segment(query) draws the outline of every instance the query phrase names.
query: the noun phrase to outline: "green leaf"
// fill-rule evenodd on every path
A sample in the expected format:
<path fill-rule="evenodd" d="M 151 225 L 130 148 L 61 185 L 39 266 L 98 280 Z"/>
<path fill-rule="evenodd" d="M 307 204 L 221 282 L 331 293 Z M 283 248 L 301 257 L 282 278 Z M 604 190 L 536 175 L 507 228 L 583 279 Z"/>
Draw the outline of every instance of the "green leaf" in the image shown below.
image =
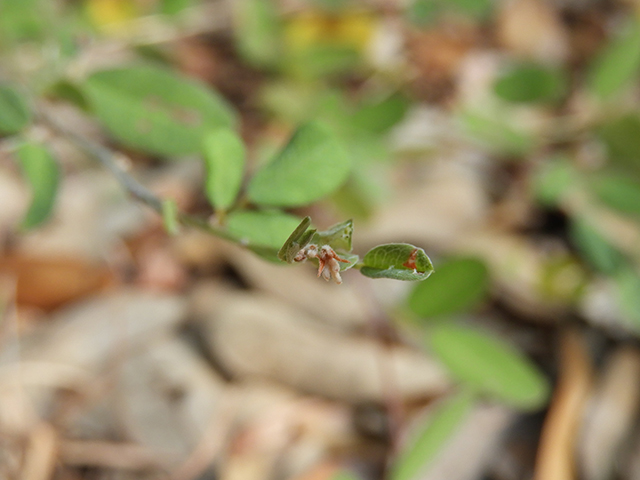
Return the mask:
<path fill-rule="evenodd" d="M 163 223 L 166 231 L 171 235 L 177 235 L 179 231 L 178 211 L 176 202 L 172 199 L 165 199 L 162 203 L 162 213 Z"/>
<path fill-rule="evenodd" d="M 0 84 L 0 134 L 12 134 L 17 133 L 27 126 L 31 120 L 31 113 L 29 105 L 26 99 L 13 87 L 5 84 Z"/>
<path fill-rule="evenodd" d="M 492 12 L 494 4 L 494 0 L 451 0 L 451 3 L 456 7 L 456 11 L 476 19 L 481 20 L 487 18 Z"/>
<path fill-rule="evenodd" d="M 410 281 L 421 281 L 426 279 L 433 271 L 433 265 L 423 249 L 404 243 L 383 244 L 370 250 L 363 258 L 363 266 L 360 273 L 371 278 L 387 278 Z"/>
<path fill-rule="evenodd" d="M 566 192 L 576 185 L 580 178 L 580 174 L 567 158 L 556 158 L 547 160 L 535 174 L 534 179 L 534 191 L 537 198 L 543 205 L 550 206 L 555 206 L 559 203 Z"/>
<path fill-rule="evenodd" d="M 409 5 L 405 12 L 405 14 L 410 22 L 420 27 L 425 27 L 434 23 L 438 19 L 445 9 L 443 2 L 432 0 L 415 0 L 409 4 Z"/>
<path fill-rule="evenodd" d="M 640 183 L 633 178 L 615 174 L 598 174 L 593 178 L 592 185 L 593 189 L 600 201 L 609 207 L 626 214 L 640 215 Z"/>
<path fill-rule="evenodd" d="M 242 140 L 232 131 L 228 129 L 220 129 L 207 134 L 203 141 L 203 151 L 206 169 L 205 190 L 209 202 L 218 210 L 226 210 L 233 205 L 242 184 L 245 160 L 245 149 Z"/>
<path fill-rule="evenodd" d="M 232 4 L 233 8 L 234 32 L 238 50 L 249 63 L 256 66 L 273 66 L 278 63 L 281 57 L 281 26 L 278 13 L 273 2 L 261 0 L 235 0 Z"/>
<path fill-rule="evenodd" d="M 630 113 L 617 118 L 603 125 L 598 129 L 597 134 L 604 143 L 606 147 L 610 160 L 620 166 L 630 168 L 634 174 L 640 173 L 640 116 L 634 113 Z"/>
<path fill-rule="evenodd" d="M 160 13 L 167 15 L 176 15 L 180 13 L 187 8 L 191 6 L 194 2 L 194 0 L 160 0 L 159 9 Z"/>
<path fill-rule="evenodd" d="M 340 271 L 344 271 L 349 269 L 353 267 L 357 264 L 359 260 L 359 256 L 355 254 L 349 253 L 340 252 L 339 257 L 343 260 L 347 260 L 349 263 L 339 262 Z"/>
<path fill-rule="evenodd" d="M 30 206 L 22 223 L 22 228 L 28 230 L 43 224 L 51 215 L 58 189 L 60 173 L 57 162 L 47 148 L 39 144 L 33 143 L 24 143 L 16 152 L 24 175 L 32 190 L 32 198 Z"/>
<path fill-rule="evenodd" d="M 592 67 L 589 78 L 589 87 L 595 94 L 602 98 L 607 98 L 620 91 L 625 87 L 631 84 L 636 77 L 640 66 L 640 24 L 634 19 L 621 34 L 611 42 L 597 59 Z"/>
<path fill-rule="evenodd" d="M 289 263 L 294 263 L 294 258 L 299 251 L 309 243 L 316 230 L 314 229 L 308 230 L 311 224 L 311 220 L 309 216 L 307 216 L 300 222 L 289 236 L 280 249 L 278 253 L 278 258 Z"/>
<path fill-rule="evenodd" d="M 234 122 L 234 114 L 221 97 L 198 82 L 178 75 L 169 70 L 150 66 L 134 66 L 101 71 L 90 76 L 82 86 L 96 114 L 114 137 L 128 146 L 155 154 L 171 156 L 199 153 L 204 133 L 223 127 L 231 127 Z"/>
<path fill-rule="evenodd" d="M 439 402 L 435 409 L 425 420 L 418 430 L 418 434 L 405 449 L 403 449 L 399 457 L 394 463 L 390 480 L 414 480 L 418 478 L 420 473 L 425 471 L 436 456 L 453 435 L 458 427 L 468 415 L 473 407 L 474 397 L 470 392 L 464 391 L 457 395 Z"/>
<path fill-rule="evenodd" d="M 440 324 L 431 329 L 428 341 L 431 350 L 457 379 L 480 392 L 496 398 L 514 407 L 522 409 L 536 409 L 542 407 L 546 401 L 549 393 L 549 385 L 546 379 L 530 360 L 510 345 L 494 336 L 470 328 L 449 324 Z"/>
<path fill-rule="evenodd" d="M 558 100 L 566 91 L 567 87 L 567 80 L 564 71 L 534 64 L 520 64 L 513 67 L 498 78 L 494 86 L 495 93 L 503 99 L 512 102 L 532 103 L 539 102 L 550 102 Z"/>
<path fill-rule="evenodd" d="M 0 3 L 0 44 L 8 45 L 13 42 L 28 40 L 42 39 L 50 28 L 52 22 L 58 20 L 55 15 L 55 6 L 53 9 L 50 1 L 43 0 L 3 0 Z"/>
<path fill-rule="evenodd" d="M 315 232 L 310 242 L 319 246 L 328 245 L 337 251 L 350 252 L 352 248 L 353 222 L 351 219 L 337 224 L 324 231 Z"/>
<path fill-rule="evenodd" d="M 244 211 L 235 211 L 229 214 L 227 226 L 229 232 L 239 239 L 240 243 L 252 246 L 267 247 L 274 250 L 274 255 L 284 243 L 292 230 L 299 224 L 300 218 L 277 211 Z"/>
<path fill-rule="evenodd" d="M 350 122 L 353 127 L 367 131 L 376 134 L 381 134 L 387 131 L 401 120 L 405 115 L 409 107 L 409 101 L 405 96 L 398 93 L 394 93 L 379 101 L 371 102 L 361 106 L 353 115 Z"/>
<path fill-rule="evenodd" d="M 314 122 L 304 125 L 297 130 L 287 145 L 278 153 L 274 159 L 255 174 L 248 186 L 248 196 L 255 204 L 284 207 L 291 207 L 309 204 L 330 194 L 346 181 L 350 168 L 350 160 L 344 149 L 335 137 L 326 127 Z"/>
<path fill-rule="evenodd" d="M 574 218 L 570 225 L 569 233 L 570 237 L 582 255 L 595 269 L 604 273 L 610 274 L 616 271 L 625 261 L 623 255 L 592 225 L 587 220 L 580 218 Z"/>
<path fill-rule="evenodd" d="M 408 299 L 409 306 L 413 312 L 422 317 L 430 317 L 447 315 L 471 310 L 487 298 L 489 287 L 489 276 L 487 268 L 483 262 L 475 258 L 460 257 L 450 259 L 438 266 L 437 275 L 430 281 L 415 286 Z"/>

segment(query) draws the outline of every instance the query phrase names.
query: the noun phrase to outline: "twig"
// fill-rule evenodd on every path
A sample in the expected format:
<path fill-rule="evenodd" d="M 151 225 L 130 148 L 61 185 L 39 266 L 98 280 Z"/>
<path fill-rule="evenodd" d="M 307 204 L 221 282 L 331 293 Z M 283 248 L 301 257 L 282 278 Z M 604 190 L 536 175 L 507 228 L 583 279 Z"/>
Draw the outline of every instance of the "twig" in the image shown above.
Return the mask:
<path fill-rule="evenodd" d="M 149 190 L 128 174 L 118 165 L 116 158 L 116 154 L 109 149 L 97 143 L 93 142 L 63 126 L 54 116 L 48 113 L 44 108 L 39 111 L 40 119 L 54 131 L 70 140 L 83 151 L 97 160 L 104 166 L 133 197 L 149 206 L 160 214 L 162 210 L 162 201 Z"/>
<path fill-rule="evenodd" d="M 68 139 L 87 154 L 94 158 L 104 166 L 130 195 L 162 215 L 163 200 L 139 182 L 120 167 L 118 158 L 123 158 L 123 155 L 115 152 L 70 130 L 63 125 L 52 115 L 42 107 L 38 112 L 40 120 L 58 134 Z M 180 212 L 177 216 L 179 222 L 186 226 L 199 228 L 224 239 L 238 243 L 248 248 L 254 248 L 251 244 L 242 241 L 227 231 L 213 225 L 206 220 Z"/>

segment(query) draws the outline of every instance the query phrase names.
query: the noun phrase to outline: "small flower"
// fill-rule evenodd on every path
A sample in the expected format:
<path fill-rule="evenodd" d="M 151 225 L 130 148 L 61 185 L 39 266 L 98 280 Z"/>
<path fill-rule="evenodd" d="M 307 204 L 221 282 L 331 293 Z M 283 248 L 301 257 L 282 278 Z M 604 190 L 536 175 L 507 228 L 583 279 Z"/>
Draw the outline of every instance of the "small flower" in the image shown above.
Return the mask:
<path fill-rule="evenodd" d="M 342 282 L 339 262 L 349 263 L 349 260 L 341 259 L 329 245 L 325 245 L 318 249 L 317 245 L 312 244 L 301 249 L 294 258 L 294 262 L 303 262 L 310 258 L 318 258 L 318 277 L 322 276 L 326 281 L 333 279 L 336 284 L 341 284 Z"/>

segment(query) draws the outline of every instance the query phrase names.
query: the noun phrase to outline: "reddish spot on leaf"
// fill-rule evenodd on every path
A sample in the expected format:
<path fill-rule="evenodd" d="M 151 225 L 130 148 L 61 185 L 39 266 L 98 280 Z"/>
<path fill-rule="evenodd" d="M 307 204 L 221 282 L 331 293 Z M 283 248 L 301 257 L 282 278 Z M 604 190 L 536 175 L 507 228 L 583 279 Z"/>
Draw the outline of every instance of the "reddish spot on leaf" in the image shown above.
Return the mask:
<path fill-rule="evenodd" d="M 417 257 L 418 252 L 417 248 L 412 251 L 412 252 L 408 258 L 408 259 L 405 263 L 401 264 L 408 269 L 417 270 L 417 267 L 415 262 Z"/>

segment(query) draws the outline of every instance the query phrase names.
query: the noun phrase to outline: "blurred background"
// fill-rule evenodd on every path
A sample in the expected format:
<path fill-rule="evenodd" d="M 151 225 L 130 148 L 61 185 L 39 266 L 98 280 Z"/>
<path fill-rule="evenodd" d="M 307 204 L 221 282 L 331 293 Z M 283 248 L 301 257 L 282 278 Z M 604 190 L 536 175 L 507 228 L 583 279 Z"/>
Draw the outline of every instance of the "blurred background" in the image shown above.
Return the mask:
<path fill-rule="evenodd" d="M 631 0 L 0 0 L 0 479 L 439 480 L 640 480 L 640 2 Z M 322 229 L 352 217 L 354 254 L 388 242 L 408 242 L 426 250 L 436 271 L 422 283 L 366 279 L 354 269 L 344 272 L 341 286 L 319 280 L 312 265 L 280 265 L 255 253 L 279 248 L 306 214 Z M 300 125 L 321 121 L 348 153 L 349 162 L 312 171 L 320 183 L 331 176 L 345 178 L 320 200 L 273 210 L 254 203 L 242 192 Z M 206 193 L 202 129 L 232 125 L 245 144 L 246 158 L 238 201 L 223 208 Z M 173 208 L 203 220 L 202 224 L 177 228 Z M 130 185 L 134 178 L 150 190 L 151 200 Z"/>

